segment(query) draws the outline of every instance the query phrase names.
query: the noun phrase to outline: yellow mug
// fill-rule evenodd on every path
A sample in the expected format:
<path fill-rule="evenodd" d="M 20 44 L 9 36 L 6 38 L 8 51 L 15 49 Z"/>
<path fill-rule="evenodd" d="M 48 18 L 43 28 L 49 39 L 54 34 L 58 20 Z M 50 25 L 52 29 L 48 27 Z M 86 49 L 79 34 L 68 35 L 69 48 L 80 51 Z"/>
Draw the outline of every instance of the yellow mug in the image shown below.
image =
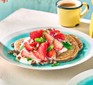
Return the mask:
<path fill-rule="evenodd" d="M 57 8 L 59 19 L 60 25 L 67 27 L 74 27 L 80 24 L 80 18 L 85 15 L 88 11 L 89 9 L 89 5 L 87 3 L 83 2 L 83 3 L 79 0 L 61 0 L 57 1 L 56 5 L 57 3 Z M 81 10 L 81 9 L 84 5 L 85 7 L 85 8 L 82 13 Z"/>
<path fill-rule="evenodd" d="M 90 37 L 92 37 L 93 39 L 93 12 L 92 15 L 91 20 L 89 28 L 89 33 Z"/>
<path fill-rule="evenodd" d="M 93 38 L 93 14 L 92 12 L 91 20 L 89 28 L 89 36 Z M 93 0 L 91 0 L 92 2 L 92 6 L 93 4 Z"/>
<path fill-rule="evenodd" d="M 92 2 L 92 6 L 93 4 L 93 0 L 91 0 Z"/>

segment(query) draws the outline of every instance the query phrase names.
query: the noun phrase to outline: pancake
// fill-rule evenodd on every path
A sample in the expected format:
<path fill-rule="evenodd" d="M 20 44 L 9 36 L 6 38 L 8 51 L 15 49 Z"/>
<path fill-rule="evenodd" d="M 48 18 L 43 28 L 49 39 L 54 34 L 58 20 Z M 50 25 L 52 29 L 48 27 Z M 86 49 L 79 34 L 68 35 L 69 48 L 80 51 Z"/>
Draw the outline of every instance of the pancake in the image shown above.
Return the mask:
<path fill-rule="evenodd" d="M 77 42 L 80 49 L 80 51 L 83 47 L 82 41 L 77 37 L 75 35 L 71 35 L 76 41 Z"/>
<path fill-rule="evenodd" d="M 25 40 L 24 39 L 23 37 L 22 39 L 20 39 L 15 42 L 14 43 L 14 50 L 16 50 L 20 52 L 20 47 L 21 43 Z"/>
<path fill-rule="evenodd" d="M 71 43 L 72 45 L 72 49 L 71 50 L 67 50 L 67 51 L 60 54 L 56 57 L 56 60 L 59 61 L 68 61 L 74 59 L 77 55 L 79 51 L 80 51 L 83 46 L 81 41 L 73 35 L 65 35 L 65 37 L 66 41 Z"/>

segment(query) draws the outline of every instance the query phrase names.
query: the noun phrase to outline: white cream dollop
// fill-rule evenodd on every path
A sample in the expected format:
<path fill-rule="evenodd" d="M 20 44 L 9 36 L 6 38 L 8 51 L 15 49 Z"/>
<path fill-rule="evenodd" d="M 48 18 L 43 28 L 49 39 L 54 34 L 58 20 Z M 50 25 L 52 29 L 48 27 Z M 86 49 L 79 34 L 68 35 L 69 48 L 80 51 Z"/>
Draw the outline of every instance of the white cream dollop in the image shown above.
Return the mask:
<path fill-rule="evenodd" d="M 59 51 L 58 54 L 65 52 L 68 50 L 67 48 L 63 47 L 62 50 Z"/>

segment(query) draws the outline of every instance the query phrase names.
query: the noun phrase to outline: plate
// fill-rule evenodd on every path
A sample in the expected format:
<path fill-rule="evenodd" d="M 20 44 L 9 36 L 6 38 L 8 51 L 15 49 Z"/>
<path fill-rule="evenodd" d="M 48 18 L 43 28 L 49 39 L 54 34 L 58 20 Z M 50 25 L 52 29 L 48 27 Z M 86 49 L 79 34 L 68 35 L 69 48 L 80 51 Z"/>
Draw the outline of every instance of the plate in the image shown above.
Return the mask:
<path fill-rule="evenodd" d="M 74 66 L 75 66 L 84 62 L 89 59 L 93 56 L 93 39 L 86 34 L 82 33 L 82 32 L 71 29 L 66 28 L 52 27 L 53 28 L 60 30 L 62 33 L 68 34 L 72 34 L 78 37 L 82 40 L 83 44 L 84 45 L 82 50 L 78 53 L 77 57 L 71 61 L 59 63 L 61 64 L 58 66 L 53 67 L 49 64 L 43 66 L 39 65 L 33 66 L 26 64 L 21 63 L 17 61 L 15 57 L 12 55 L 10 55 L 6 52 L 8 52 L 8 50 L 12 50 L 13 48 L 11 47 L 11 43 L 12 43 L 21 38 L 23 38 L 29 36 L 29 33 L 32 31 L 40 29 L 44 29 L 51 28 L 51 27 L 38 27 L 36 28 L 27 29 L 19 31 L 18 31 L 14 33 L 8 35 L 1 40 L 1 42 L 4 46 L 3 45 L 1 49 L 2 53 L 1 51 L 2 55 L 2 59 L 3 58 L 9 62 L 11 62 L 11 63 L 21 67 L 32 69 L 41 70 L 52 70 L 63 69 L 68 68 Z M 6 48 L 7 46 L 7 49 Z"/>
<path fill-rule="evenodd" d="M 91 69 L 86 71 L 85 71 L 77 75 L 70 80 L 66 85 L 93 85 L 93 69 Z"/>

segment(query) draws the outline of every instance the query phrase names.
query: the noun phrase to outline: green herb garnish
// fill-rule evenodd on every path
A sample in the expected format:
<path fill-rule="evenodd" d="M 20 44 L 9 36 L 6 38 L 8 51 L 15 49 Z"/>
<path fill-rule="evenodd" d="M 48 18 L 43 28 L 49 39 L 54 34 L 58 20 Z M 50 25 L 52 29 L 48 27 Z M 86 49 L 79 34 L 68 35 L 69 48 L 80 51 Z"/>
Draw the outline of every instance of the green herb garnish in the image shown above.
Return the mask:
<path fill-rule="evenodd" d="M 27 62 L 28 61 L 32 60 L 32 58 L 27 58 Z"/>
<path fill-rule="evenodd" d="M 45 42 L 45 38 L 39 37 L 41 38 L 35 38 L 35 41 L 40 43 Z"/>
<path fill-rule="evenodd" d="M 54 45 L 50 45 L 47 49 L 47 52 L 51 51 L 54 47 Z"/>
<path fill-rule="evenodd" d="M 59 64 L 61 63 L 57 62 L 52 64 L 51 63 L 52 67 L 57 66 L 61 65 Z"/>
<path fill-rule="evenodd" d="M 69 50 L 73 49 L 72 48 L 72 45 L 67 42 L 62 42 L 63 46 Z"/>
<path fill-rule="evenodd" d="M 20 52 L 24 47 L 24 45 L 23 44 L 20 48 Z"/>

